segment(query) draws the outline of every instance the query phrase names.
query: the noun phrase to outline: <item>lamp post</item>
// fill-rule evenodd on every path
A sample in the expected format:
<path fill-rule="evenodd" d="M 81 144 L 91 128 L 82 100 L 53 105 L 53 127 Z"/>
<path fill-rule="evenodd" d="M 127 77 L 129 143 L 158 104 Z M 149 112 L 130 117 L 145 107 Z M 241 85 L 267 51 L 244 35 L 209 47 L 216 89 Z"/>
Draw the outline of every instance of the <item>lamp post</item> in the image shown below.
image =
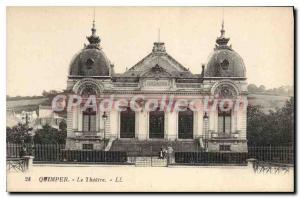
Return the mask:
<path fill-rule="evenodd" d="M 22 146 L 24 151 L 24 155 L 32 155 L 33 157 L 34 153 L 34 134 L 32 130 L 33 130 L 33 129 L 29 127 L 29 119 L 30 119 L 28 114 L 30 113 L 26 112 L 25 113 L 25 117 L 22 118 L 22 120 L 24 124 L 25 128 L 24 130 L 26 130 L 28 135 L 30 136 L 30 141 L 29 143 L 30 147 L 28 150 L 28 143 L 26 146 L 25 141 L 25 136 L 24 139 L 22 141 Z"/>
<path fill-rule="evenodd" d="M 205 145 L 205 149 L 207 149 L 208 145 L 208 121 L 209 117 L 208 116 L 206 111 L 203 117 L 204 123 L 204 133 Z"/>
<path fill-rule="evenodd" d="M 104 110 L 102 117 L 102 118 L 104 122 L 104 149 L 106 146 L 105 138 L 106 134 L 106 128 L 105 130 L 106 126 L 106 121 L 108 117 L 105 111 Z"/>

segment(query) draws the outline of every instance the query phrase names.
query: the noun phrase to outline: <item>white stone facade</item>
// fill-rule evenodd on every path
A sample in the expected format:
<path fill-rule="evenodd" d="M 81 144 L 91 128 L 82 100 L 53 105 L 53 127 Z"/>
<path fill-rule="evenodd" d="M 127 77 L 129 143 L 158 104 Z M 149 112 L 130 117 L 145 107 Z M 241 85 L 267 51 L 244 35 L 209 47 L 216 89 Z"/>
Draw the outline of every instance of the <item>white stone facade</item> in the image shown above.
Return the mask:
<path fill-rule="evenodd" d="M 95 28 L 90 38 L 90 43 L 74 60 L 71 65 L 67 88 L 71 94 L 82 96 L 87 92 L 95 94 L 98 104 L 109 98 L 116 107 L 118 103 L 123 107 L 130 107 L 130 104 L 123 104 L 125 99 L 131 101 L 133 97 L 144 96 L 132 102 L 142 110 L 134 112 L 134 116 L 122 117 L 122 113 L 115 108 L 108 110 L 98 108 L 95 112 L 83 113 L 83 105 L 75 107 L 67 113 L 67 138 L 66 149 L 85 149 L 104 150 L 107 142 L 121 139 L 140 141 L 154 141 L 162 139 L 166 141 L 195 141 L 203 150 L 215 152 L 247 152 L 246 124 L 247 112 L 247 84 L 243 62 L 239 57 L 227 44 L 228 40 L 224 36 L 225 30 L 217 40 L 218 45 L 214 52 L 216 57 L 205 66 L 202 66 L 202 74 L 193 74 L 169 55 L 166 51 L 164 43 L 155 42 L 151 53 L 124 73 L 120 74 L 114 73 L 114 66 L 108 61 L 99 45 L 100 41 L 95 34 Z M 175 110 L 168 111 L 168 104 L 174 104 L 182 99 L 189 102 L 180 106 L 191 108 L 192 101 L 203 106 L 207 103 L 208 109 L 200 108 L 187 115 L 183 114 L 179 119 L 179 112 Z M 164 112 L 160 118 L 151 117 L 146 105 L 151 100 L 157 100 L 161 106 L 163 97 L 167 98 L 165 108 L 159 110 Z M 238 104 L 238 110 L 231 109 L 227 111 L 219 110 L 220 99 L 233 100 L 233 105 Z M 122 133 L 134 130 L 127 134 L 122 138 Z M 123 124 L 121 120 L 126 118 L 128 122 Z M 88 125 L 88 131 L 85 131 L 83 125 Z M 103 118 L 104 112 L 107 117 L 104 122 Z M 159 135 L 154 133 L 154 129 L 159 131 Z"/>

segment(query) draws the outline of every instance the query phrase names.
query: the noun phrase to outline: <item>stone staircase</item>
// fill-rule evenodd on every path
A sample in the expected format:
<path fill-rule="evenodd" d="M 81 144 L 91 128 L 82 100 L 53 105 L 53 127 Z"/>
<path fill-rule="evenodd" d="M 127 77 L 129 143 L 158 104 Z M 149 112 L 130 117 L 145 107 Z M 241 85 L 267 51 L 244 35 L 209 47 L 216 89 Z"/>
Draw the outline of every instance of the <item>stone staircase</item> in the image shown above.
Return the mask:
<path fill-rule="evenodd" d="M 156 157 L 136 157 L 136 159 L 135 166 L 138 167 L 165 167 L 169 164 L 167 164 L 167 159 L 159 159 L 159 158 L 155 156 Z"/>
<path fill-rule="evenodd" d="M 199 144 L 199 140 L 179 141 L 157 140 L 145 140 L 143 141 L 134 139 L 130 140 L 128 140 L 116 139 L 116 140 L 112 142 L 111 149 L 109 150 L 114 151 L 126 151 L 128 156 L 150 156 L 159 155 L 160 148 L 162 147 L 166 148 L 170 146 L 173 148 L 174 152 L 192 152 L 197 151 L 202 148 Z"/>
<path fill-rule="evenodd" d="M 114 140 L 116 139 L 114 138 L 110 138 L 107 145 L 105 149 L 105 151 L 110 151 L 112 145 Z"/>

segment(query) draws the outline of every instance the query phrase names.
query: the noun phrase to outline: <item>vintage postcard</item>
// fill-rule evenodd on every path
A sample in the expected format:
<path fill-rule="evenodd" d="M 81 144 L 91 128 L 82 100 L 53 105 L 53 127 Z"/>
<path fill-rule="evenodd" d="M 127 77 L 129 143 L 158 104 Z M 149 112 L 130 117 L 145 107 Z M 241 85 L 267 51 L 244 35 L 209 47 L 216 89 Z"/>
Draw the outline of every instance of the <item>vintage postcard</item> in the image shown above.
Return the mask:
<path fill-rule="evenodd" d="M 294 7 L 7 7 L 7 84 L 6 107 L 6 164 L 8 192 L 240 192 L 294 192 L 295 143 L 294 132 Z"/>

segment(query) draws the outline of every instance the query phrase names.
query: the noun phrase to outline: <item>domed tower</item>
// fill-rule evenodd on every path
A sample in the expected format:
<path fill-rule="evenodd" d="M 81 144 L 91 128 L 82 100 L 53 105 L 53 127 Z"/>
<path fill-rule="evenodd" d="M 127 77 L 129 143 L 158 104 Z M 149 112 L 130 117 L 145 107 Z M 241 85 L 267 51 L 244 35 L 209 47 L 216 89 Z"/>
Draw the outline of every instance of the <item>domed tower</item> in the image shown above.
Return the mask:
<path fill-rule="evenodd" d="M 96 77 L 109 77 L 110 75 L 110 67 L 111 65 L 109 59 L 108 59 L 100 46 L 100 41 L 101 41 L 99 37 L 96 33 L 95 22 L 93 22 L 93 26 L 91 30 L 92 31 L 92 35 L 88 36 L 87 39 L 90 43 L 83 48 L 79 53 L 75 55 L 71 62 L 69 72 L 69 78 L 73 78 Z"/>
<path fill-rule="evenodd" d="M 209 57 L 208 61 L 204 75 L 205 78 L 215 78 L 213 77 L 222 78 L 235 78 L 246 79 L 246 69 L 243 60 L 239 54 L 233 50 L 231 46 L 227 46 L 230 39 L 225 37 L 225 34 L 224 23 L 222 23 L 221 36 L 219 36 L 216 40 L 216 44 L 215 48 L 213 52 Z"/>
<path fill-rule="evenodd" d="M 77 54 L 73 58 L 70 65 L 67 86 L 67 90 L 71 93 L 82 97 L 81 104 L 74 105 L 72 109 L 67 111 L 67 132 L 66 149 L 76 150 L 77 149 L 87 149 L 85 148 L 100 150 L 104 148 L 103 141 L 104 137 L 109 134 L 109 127 L 105 126 L 109 124 L 103 123 L 102 117 L 105 113 L 97 108 L 98 106 L 94 108 L 82 108 L 85 104 L 84 102 L 91 96 L 95 96 L 98 103 L 105 90 L 112 89 L 112 83 L 111 79 L 113 72 L 113 66 L 103 51 L 100 45 L 101 38 L 96 34 L 95 19 L 91 28 L 92 34 L 86 38 L 89 43 Z M 107 114 L 107 123 L 109 123 L 110 118 Z"/>
<path fill-rule="evenodd" d="M 100 82 L 110 81 L 111 77 L 113 73 L 113 66 L 110 61 L 105 54 L 100 45 L 101 39 L 96 33 L 95 22 L 94 20 L 91 30 L 92 34 L 89 36 L 87 36 L 88 44 L 85 44 L 83 49 L 79 53 L 75 54 L 71 61 L 69 68 L 69 72 L 68 79 L 67 89 L 70 90 L 74 89 L 75 84 L 82 80 L 87 79 L 92 79 L 96 82 L 102 83 Z"/>
<path fill-rule="evenodd" d="M 212 53 L 209 57 L 203 76 L 203 86 L 204 90 L 211 99 L 215 100 L 209 103 L 215 105 L 211 105 L 208 112 L 204 112 L 208 115 L 204 118 L 207 127 L 204 132 L 207 145 L 209 151 L 222 151 L 226 152 L 230 151 L 235 152 L 247 152 L 246 126 L 247 114 L 247 91 L 246 70 L 244 62 L 240 55 L 232 49 L 231 44 L 229 47 L 228 43 L 230 39 L 225 36 L 224 22 L 222 22 L 221 34 L 216 40 L 216 45 Z"/>

